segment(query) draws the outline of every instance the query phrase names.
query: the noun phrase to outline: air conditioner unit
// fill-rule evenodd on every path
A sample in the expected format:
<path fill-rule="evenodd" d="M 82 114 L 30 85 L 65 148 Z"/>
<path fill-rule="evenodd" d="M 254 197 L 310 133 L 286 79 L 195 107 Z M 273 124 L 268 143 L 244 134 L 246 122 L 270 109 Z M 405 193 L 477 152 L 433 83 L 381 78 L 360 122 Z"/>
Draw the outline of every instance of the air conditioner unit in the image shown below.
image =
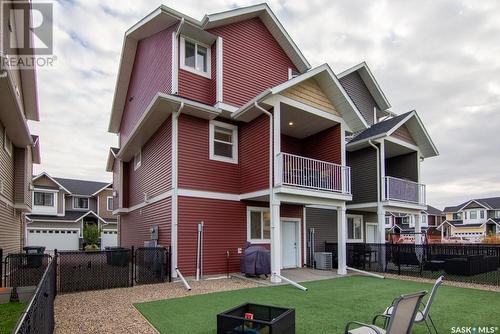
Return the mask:
<path fill-rule="evenodd" d="M 333 268 L 333 264 L 332 253 L 328 252 L 315 252 L 314 254 L 314 258 L 316 266 L 316 269 L 325 270 L 330 270 Z"/>

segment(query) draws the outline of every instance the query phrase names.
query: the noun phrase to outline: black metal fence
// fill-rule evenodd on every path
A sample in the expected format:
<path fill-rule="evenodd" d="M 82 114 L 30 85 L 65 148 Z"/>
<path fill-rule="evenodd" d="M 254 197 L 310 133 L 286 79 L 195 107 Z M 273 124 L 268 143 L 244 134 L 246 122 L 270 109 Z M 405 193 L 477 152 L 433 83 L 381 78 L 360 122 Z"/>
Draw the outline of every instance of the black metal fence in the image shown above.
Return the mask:
<path fill-rule="evenodd" d="M 28 254 L 22 253 L 16 254 L 9 254 L 5 257 L 4 264 L 4 273 L 3 282 L 4 286 L 9 287 L 35 286 L 39 283 L 47 268 L 50 262 L 51 256 L 47 254 Z"/>
<path fill-rule="evenodd" d="M 18 322 L 13 333 L 20 334 L 34 333 L 41 334 L 52 334 L 54 329 L 54 301 L 57 291 L 56 287 L 57 275 L 57 255 L 53 260 L 48 263 L 35 292 L 35 293 Z"/>
<path fill-rule="evenodd" d="M 167 281 L 171 281 L 171 253 L 169 248 L 137 248 L 134 255 L 135 262 L 134 271 L 134 279 L 136 284 L 146 284 L 159 283 Z"/>
<path fill-rule="evenodd" d="M 482 245 L 470 244 L 466 245 L 434 244 L 417 245 L 413 244 L 378 244 L 348 243 L 346 249 L 347 265 L 351 267 L 369 271 L 427 278 L 436 278 L 444 274 L 447 280 L 451 280 L 469 283 L 492 285 L 500 286 L 500 245 Z M 337 243 L 326 243 L 325 244 L 325 252 L 332 252 L 334 260 L 337 256 Z"/>

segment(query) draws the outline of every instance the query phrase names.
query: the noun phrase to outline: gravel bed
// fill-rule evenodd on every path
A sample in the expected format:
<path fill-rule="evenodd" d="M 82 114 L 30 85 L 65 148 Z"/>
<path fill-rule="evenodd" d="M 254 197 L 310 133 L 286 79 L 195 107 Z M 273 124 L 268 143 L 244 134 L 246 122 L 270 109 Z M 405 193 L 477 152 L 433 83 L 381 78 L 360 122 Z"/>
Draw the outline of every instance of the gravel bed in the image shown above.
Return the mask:
<path fill-rule="evenodd" d="M 500 292 L 500 287 L 498 286 L 487 285 L 470 283 L 446 280 L 446 275 L 443 284 L 463 288 L 470 288 L 482 290 Z M 407 276 L 392 274 L 383 273 L 382 275 L 388 278 L 412 281 L 429 283 L 433 284 L 436 280 L 425 278 L 415 277 L 411 276 Z"/>
<path fill-rule="evenodd" d="M 59 294 L 55 300 L 55 334 L 66 333 L 158 333 L 141 314 L 131 305 L 136 303 L 173 298 L 222 291 L 234 290 L 259 286 L 253 282 L 237 279 L 218 279 L 199 282 L 189 282 L 193 290 L 187 291 L 180 282 L 137 286 L 128 288 L 121 288 L 73 293 Z"/>

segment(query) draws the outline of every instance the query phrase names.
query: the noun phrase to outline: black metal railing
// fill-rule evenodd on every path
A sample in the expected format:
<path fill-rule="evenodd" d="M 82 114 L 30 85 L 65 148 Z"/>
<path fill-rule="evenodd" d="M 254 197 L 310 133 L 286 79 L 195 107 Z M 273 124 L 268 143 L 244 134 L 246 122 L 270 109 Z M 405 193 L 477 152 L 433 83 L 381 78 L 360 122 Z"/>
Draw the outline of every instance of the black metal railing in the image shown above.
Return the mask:
<path fill-rule="evenodd" d="M 162 248 L 155 247 L 153 248 L 139 248 L 135 250 L 134 259 L 135 259 L 134 274 L 135 283 L 140 284 L 146 284 L 159 283 L 167 281 L 171 281 L 171 256 L 170 247 Z"/>
<path fill-rule="evenodd" d="M 381 244 L 347 243 L 346 250 L 347 266 L 368 271 L 429 278 L 436 278 L 444 274 L 448 280 L 470 283 L 500 286 L 500 245 L 459 245 L 437 244 Z M 325 242 L 325 252 L 332 252 L 334 260 L 337 256 L 337 244 Z"/>
<path fill-rule="evenodd" d="M 26 309 L 23 313 L 16 326 L 13 333 L 20 334 L 34 333 L 41 334 L 52 334 L 54 329 L 54 301 L 57 291 L 56 287 L 57 283 L 57 255 L 48 263 L 35 292 Z"/>

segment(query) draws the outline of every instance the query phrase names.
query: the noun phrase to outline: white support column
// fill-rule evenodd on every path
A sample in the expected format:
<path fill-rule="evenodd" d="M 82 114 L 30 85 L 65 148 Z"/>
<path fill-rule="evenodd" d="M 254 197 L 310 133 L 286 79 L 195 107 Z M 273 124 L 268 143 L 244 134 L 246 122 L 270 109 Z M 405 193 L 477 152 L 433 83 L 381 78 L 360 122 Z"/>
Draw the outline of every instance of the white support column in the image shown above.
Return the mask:
<path fill-rule="evenodd" d="M 385 244 L 385 216 L 386 212 L 383 206 L 379 203 L 378 207 L 377 208 L 378 228 L 379 235 L 378 238 L 378 242 L 383 244 L 384 242 Z"/>
<path fill-rule="evenodd" d="M 281 259 L 281 233 L 280 210 L 280 200 L 274 200 L 271 204 L 271 268 L 271 282 L 276 283 L 280 283 L 282 279 L 275 275 L 276 274 L 281 275 L 281 266 L 282 268 Z"/>
<path fill-rule="evenodd" d="M 346 208 L 344 203 L 344 205 L 337 207 L 337 227 L 338 249 L 337 253 L 338 261 L 338 267 L 337 271 L 338 275 L 347 275 L 346 244 L 347 233 L 346 230 Z"/>
<path fill-rule="evenodd" d="M 421 234 L 421 219 L 422 215 L 421 214 L 417 214 L 412 216 L 415 221 L 414 223 L 415 231 L 415 244 L 422 244 L 423 242 L 423 237 Z"/>
<path fill-rule="evenodd" d="M 273 105 L 273 138 L 274 148 L 273 146 L 274 154 L 274 184 L 276 187 L 280 181 L 281 183 L 281 178 L 282 166 L 276 158 L 281 151 L 281 133 L 280 112 L 280 103 L 279 101 Z"/>

